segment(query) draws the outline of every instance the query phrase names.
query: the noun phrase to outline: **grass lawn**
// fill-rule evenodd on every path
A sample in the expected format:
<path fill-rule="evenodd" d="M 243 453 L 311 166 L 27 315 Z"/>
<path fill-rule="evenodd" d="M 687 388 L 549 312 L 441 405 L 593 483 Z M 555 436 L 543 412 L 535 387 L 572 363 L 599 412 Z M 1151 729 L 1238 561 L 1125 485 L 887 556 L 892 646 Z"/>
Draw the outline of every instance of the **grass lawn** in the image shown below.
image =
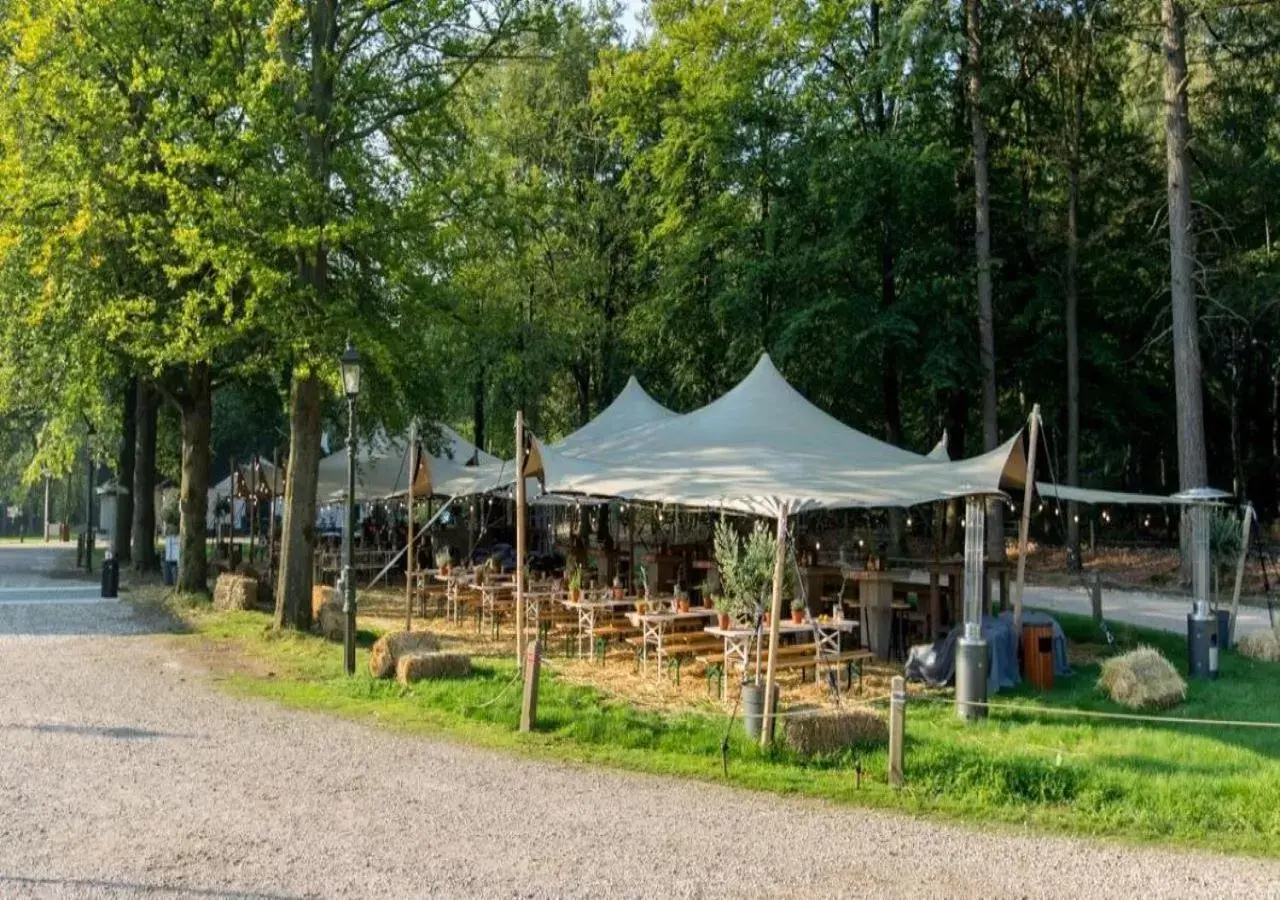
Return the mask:
<path fill-rule="evenodd" d="M 739 722 L 729 729 L 728 782 L 743 787 L 966 820 L 1271 856 L 1280 856 L 1280 730 L 1091 721 L 1036 713 L 996 711 L 988 722 L 969 726 L 957 720 L 952 703 L 912 699 L 907 713 L 906 788 L 897 792 L 885 785 L 886 753 L 883 747 L 854 748 L 835 757 L 805 762 L 784 749 L 765 754 L 746 738 Z M 177 641 L 209 641 L 237 646 L 255 665 L 223 681 L 230 691 L 418 733 L 440 735 L 479 745 L 537 756 L 723 782 L 721 748 L 727 718 L 695 713 L 673 715 L 642 709 L 544 673 L 539 699 L 539 733 L 517 734 L 520 694 L 509 659 L 477 658 L 472 679 L 416 684 L 411 690 L 367 675 L 367 648 L 374 636 L 363 632 L 356 678 L 342 676 L 340 647 L 309 636 L 269 634 L 269 617 L 255 613 L 221 614 L 191 608 L 183 613 L 193 632 Z M 1219 682 L 1191 684 L 1188 701 L 1168 715 L 1280 722 L 1280 664 L 1256 663 L 1225 653 Z M 1098 665 L 1087 665 L 1044 696 L 1024 689 L 999 695 L 1000 702 L 1120 712 L 1094 690 Z M 1184 638 L 1123 626 L 1116 632 L 1119 644 L 1151 643 L 1180 667 L 1185 654 Z M 1090 620 L 1061 615 L 1063 627 L 1074 641 L 1098 642 Z M 865 772 L 859 789 L 853 768 L 859 761 Z"/>

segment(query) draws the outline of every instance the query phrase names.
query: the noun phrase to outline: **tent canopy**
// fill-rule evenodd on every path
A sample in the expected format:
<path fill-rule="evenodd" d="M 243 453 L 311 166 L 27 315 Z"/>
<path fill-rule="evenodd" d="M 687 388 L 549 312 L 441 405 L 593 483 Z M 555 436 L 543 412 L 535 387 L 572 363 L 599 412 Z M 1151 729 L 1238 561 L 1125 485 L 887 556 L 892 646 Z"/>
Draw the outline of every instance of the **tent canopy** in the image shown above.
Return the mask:
<path fill-rule="evenodd" d="M 886 443 L 848 427 L 813 405 L 783 379 L 766 353 L 743 381 L 712 404 L 683 416 L 674 415 L 599 437 L 588 450 L 579 446 L 571 456 L 535 440 L 528 472 L 542 475 L 545 491 L 617 497 L 718 508 L 764 515 L 843 507 L 902 507 L 939 499 L 1018 488 L 1024 483 L 1026 466 L 1019 435 L 987 454 L 967 460 L 941 463 Z"/>
<path fill-rule="evenodd" d="M 661 405 L 648 394 L 635 377 L 631 376 L 623 390 L 605 410 L 576 431 L 550 446 L 556 453 L 569 457 L 589 457 L 606 449 L 621 433 L 676 418 L 678 414 Z"/>
<path fill-rule="evenodd" d="M 1088 489 L 1037 481 L 1036 490 L 1042 497 L 1055 498 L 1062 501 L 1096 505 L 1186 505 L 1189 500 L 1175 496 L 1170 496 Z"/>
<path fill-rule="evenodd" d="M 381 499 L 406 492 L 411 478 L 408 435 L 391 437 L 379 429 L 369 440 L 358 442 L 356 453 L 356 495 L 359 500 Z M 505 465 L 509 471 L 510 465 L 480 449 L 443 423 L 435 423 L 443 439 L 439 453 L 423 453 L 427 492 L 445 495 L 457 494 L 451 488 L 484 483 L 478 476 L 482 473 L 494 475 Z M 345 448 L 320 459 L 318 496 L 322 498 L 343 499 L 347 481 L 347 455 Z M 469 465 L 475 459 L 477 464 Z"/>

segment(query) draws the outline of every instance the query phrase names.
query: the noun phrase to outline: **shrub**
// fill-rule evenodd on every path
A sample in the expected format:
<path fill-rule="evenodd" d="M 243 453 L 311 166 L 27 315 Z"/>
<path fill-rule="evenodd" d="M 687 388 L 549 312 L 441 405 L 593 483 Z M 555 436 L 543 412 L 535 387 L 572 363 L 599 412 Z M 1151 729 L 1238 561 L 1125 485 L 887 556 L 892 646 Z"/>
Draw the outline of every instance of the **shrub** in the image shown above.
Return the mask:
<path fill-rule="evenodd" d="M 1103 662 L 1098 687 L 1115 702 L 1132 709 L 1158 709 L 1171 707 L 1185 700 L 1187 687 L 1185 682 L 1170 663 L 1153 647 L 1141 646 L 1136 649 Z"/>

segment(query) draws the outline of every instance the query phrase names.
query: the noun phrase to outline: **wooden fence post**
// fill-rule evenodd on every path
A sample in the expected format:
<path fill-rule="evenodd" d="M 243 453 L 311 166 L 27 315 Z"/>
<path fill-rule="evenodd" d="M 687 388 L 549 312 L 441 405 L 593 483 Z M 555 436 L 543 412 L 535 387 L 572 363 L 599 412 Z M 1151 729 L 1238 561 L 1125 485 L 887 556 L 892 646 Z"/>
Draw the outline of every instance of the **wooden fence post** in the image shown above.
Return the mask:
<path fill-rule="evenodd" d="M 906 699 L 905 679 L 901 676 L 894 676 L 891 685 L 891 698 L 889 732 L 889 764 L 888 779 L 891 786 L 897 788 L 904 784 L 904 767 L 903 763 Z"/>
<path fill-rule="evenodd" d="M 530 732 L 536 724 L 536 714 L 538 685 L 540 669 L 541 645 L 540 640 L 535 638 L 529 645 L 524 667 L 525 679 L 520 725 L 520 732 Z"/>
<path fill-rule="evenodd" d="M 1095 572 L 1091 589 L 1091 600 L 1093 621 L 1099 624 L 1103 621 L 1102 599 L 1101 576 L 1099 572 Z"/>

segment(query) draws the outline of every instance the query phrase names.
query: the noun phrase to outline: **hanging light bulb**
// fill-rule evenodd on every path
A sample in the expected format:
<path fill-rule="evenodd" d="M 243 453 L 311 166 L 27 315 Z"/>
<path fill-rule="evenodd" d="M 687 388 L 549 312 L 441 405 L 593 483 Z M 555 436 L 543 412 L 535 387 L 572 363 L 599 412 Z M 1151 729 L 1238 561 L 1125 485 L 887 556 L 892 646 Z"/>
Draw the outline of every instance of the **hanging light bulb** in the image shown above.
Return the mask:
<path fill-rule="evenodd" d="M 1080 520 L 1078 515 L 1073 517 L 1074 523 L 1078 524 Z"/>
<path fill-rule="evenodd" d="M 913 519 L 909 517 L 906 520 L 906 525 L 908 528 L 912 527 Z"/>

